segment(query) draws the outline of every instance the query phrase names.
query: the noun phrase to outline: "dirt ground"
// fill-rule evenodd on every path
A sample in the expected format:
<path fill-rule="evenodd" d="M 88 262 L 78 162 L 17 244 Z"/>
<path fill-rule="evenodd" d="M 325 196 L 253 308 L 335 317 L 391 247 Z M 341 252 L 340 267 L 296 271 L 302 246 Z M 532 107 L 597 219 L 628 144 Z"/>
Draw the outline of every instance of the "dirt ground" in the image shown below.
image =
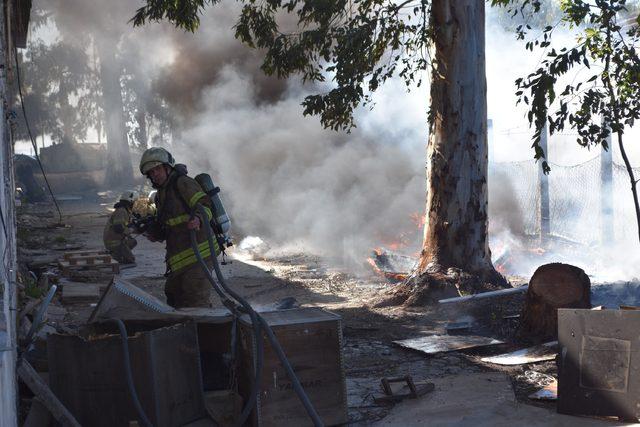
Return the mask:
<path fill-rule="evenodd" d="M 348 394 L 350 425 L 370 425 L 392 414 L 394 406 L 375 404 L 374 397 L 381 396 L 380 378 L 411 375 L 415 382 L 444 380 L 478 374 L 500 373 L 506 375 L 517 404 L 543 408 L 545 416 L 555 417 L 555 403 L 530 400 L 527 396 L 549 382 L 556 373 L 555 361 L 510 367 L 501 367 L 482 362 L 479 358 L 522 348 L 514 344 L 509 344 L 431 355 L 401 348 L 391 342 L 421 335 L 446 334 L 446 323 L 472 318 L 479 323 L 471 332 L 500 338 L 511 335 L 516 321 L 508 317 L 520 313 L 521 295 L 498 301 L 407 309 L 399 307 L 373 308 L 367 302 L 394 285 L 373 274 L 369 277 L 356 277 L 340 268 L 331 267 L 321 258 L 301 253 L 276 256 L 257 260 L 247 253 L 231 249 L 232 263 L 222 267 L 232 287 L 256 306 L 270 305 L 286 297 L 294 297 L 301 306 L 321 307 L 339 314 L 343 319 L 344 357 Z M 112 204 L 107 198 L 94 197 L 88 200 L 61 202 L 64 226 L 56 225 L 57 219 L 51 205 L 24 206 L 20 209 L 19 230 L 21 262 L 37 275 L 55 270 L 53 263 L 64 251 L 82 249 L 102 249 L 102 231 Z M 123 270 L 122 277 L 163 300 L 164 246 L 139 237 L 135 251 L 137 266 Z M 83 323 L 92 309 L 90 304 L 65 305 L 64 326 L 72 330 Z M 216 298 L 212 296 L 212 303 L 219 304 Z"/>

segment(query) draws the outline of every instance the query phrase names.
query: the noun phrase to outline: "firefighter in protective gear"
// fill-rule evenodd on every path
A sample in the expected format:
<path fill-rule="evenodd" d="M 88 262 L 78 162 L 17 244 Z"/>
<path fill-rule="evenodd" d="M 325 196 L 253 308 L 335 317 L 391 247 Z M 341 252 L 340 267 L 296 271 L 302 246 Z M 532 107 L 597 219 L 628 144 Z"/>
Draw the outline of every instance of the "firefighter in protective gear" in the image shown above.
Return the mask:
<path fill-rule="evenodd" d="M 134 191 L 126 191 L 121 196 L 119 200 L 114 206 L 114 212 L 111 214 L 103 232 L 103 241 L 106 249 L 114 259 L 123 264 L 135 263 L 135 257 L 131 251 L 138 243 L 130 234 L 129 224 L 131 220 L 133 205 L 137 197 Z"/>
<path fill-rule="evenodd" d="M 146 236 L 152 241 L 166 241 L 166 258 L 167 268 L 165 288 L 167 303 L 175 308 L 188 307 L 210 307 L 210 284 L 196 257 L 191 244 L 190 231 L 195 230 L 199 252 L 208 267 L 212 268 L 212 258 L 203 221 L 210 221 L 212 217 L 212 202 L 195 180 L 187 175 L 185 166 L 176 164 L 170 153 L 163 148 L 153 147 L 143 153 L 140 163 L 140 172 L 149 178 L 157 191 L 155 198 L 157 226 Z M 193 208 L 200 203 L 205 209 L 207 217 L 203 218 Z M 214 257 L 218 254 L 219 250 L 216 244 Z"/>

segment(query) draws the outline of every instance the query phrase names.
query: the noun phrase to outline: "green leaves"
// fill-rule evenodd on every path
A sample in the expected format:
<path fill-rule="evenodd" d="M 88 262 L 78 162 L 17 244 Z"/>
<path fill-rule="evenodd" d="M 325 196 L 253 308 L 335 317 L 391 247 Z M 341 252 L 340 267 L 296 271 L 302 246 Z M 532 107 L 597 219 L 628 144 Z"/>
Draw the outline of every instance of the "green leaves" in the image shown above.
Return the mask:
<path fill-rule="evenodd" d="M 134 26 L 140 26 L 149 21 L 154 22 L 166 20 L 178 27 L 190 32 L 194 31 L 199 27 L 200 21 L 199 17 L 206 5 L 217 3 L 218 0 L 146 0 L 146 4 L 137 10 L 131 21 Z"/>
<path fill-rule="evenodd" d="M 638 34 L 637 26 L 624 33 L 618 21 L 625 19 L 627 12 L 625 0 L 598 0 L 592 3 L 580 0 L 562 0 L 563 21 L 571 26 L 584 28 L 580 34 L 577 46 L 558 50 L 552 49 L 547 53 L 538 70 L 526 77 L 516 80 L 518 101 L 529 105 L 528 120 L 534 128 L 533 145 L 536 160 L 542 156 L 539 144 L 542 129 L 547 123 L 551 134 L 562 131 L 567 127 L 572 129 L 578 134 L 577 143 L 586 147 L 601 144 L 611 132 L 624 132 L 625 126 L 632 126 L 640 116 L 640 59 L 637 54 Z M 561 78 L 571 72 L 582 77 L 581 68 L 597 70 L 581 79 L 574 78 L 558 96 L 554 89 Z M 551 34 L 546 27 L 542 41 L 528 41 L 526 47 L 531 50 L 547 47 Z"/>

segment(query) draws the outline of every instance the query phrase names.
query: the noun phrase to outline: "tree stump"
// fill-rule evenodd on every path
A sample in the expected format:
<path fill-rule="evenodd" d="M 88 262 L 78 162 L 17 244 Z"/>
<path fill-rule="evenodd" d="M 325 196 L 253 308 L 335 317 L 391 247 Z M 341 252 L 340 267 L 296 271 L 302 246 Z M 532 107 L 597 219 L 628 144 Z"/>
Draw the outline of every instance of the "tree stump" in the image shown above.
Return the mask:
<path fill-rule="evenodd" d="M 519 337 L 530 341 L 557 340 L 557 308 L 591 308 L 590 295 L 590 280 L 583 270 L 571 265 L 559 263 L 553 263 L 540 266 L 531 277 L 520 319 Z"/>

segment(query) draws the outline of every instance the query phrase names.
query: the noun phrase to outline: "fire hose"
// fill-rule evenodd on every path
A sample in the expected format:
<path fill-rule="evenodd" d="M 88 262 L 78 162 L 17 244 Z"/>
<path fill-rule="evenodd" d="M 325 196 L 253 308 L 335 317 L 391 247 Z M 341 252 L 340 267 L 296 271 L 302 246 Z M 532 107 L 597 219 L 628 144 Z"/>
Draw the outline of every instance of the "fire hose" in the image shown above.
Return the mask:
<path fill-rule="evenodd" d="M 191 245 L 198 262 L 215 291 L 220 297 L 224 305 L 229 308 L 233 315 L 238 316 L 244 313 L 249 315 L 253 328 L 256 344 L 256 356 L 255 379 L 249 399 L 244 407 L 237 425 L 242 426 L 253 409 L 260 389 L 260 381 L 263 364 L 263 353 L 261 328 L 265 331 L 268 340 L 283 366 L 289 378 L 292 382 L 293 388 L 315 426 L 320 426 L 324 425 L 305 392 L 282 348 L 271 328 L 261 315 L 254 310 L 247 300 L 229 288 L 224 278 L 216 255 L 213 232 L 209 221 L 201 221 L 204 225 L 210 250 L 217 282 L 212 275 L 198 248 L 195 229 L 190 231 Z M 201 218 L 207 218 L 207 213 L 202 205 L 197 204 L 191 215 L 192 219 L 195 215 L 195 208 L 201 213 Z"/>
<path fill-rule="evenodd" d="M 130 359 L 128 341 L 128 335 L 123 321 L 119 319 L 109 319 L 117 325 L 122 341 L 122 347 L 124 363 L 124 369 L 128 388 L 136 410 L 140 418 L 141 424 L 145 427 L 153 427 L 142 406 L 135 388 L 133 380 L 132 369 Z"/>

